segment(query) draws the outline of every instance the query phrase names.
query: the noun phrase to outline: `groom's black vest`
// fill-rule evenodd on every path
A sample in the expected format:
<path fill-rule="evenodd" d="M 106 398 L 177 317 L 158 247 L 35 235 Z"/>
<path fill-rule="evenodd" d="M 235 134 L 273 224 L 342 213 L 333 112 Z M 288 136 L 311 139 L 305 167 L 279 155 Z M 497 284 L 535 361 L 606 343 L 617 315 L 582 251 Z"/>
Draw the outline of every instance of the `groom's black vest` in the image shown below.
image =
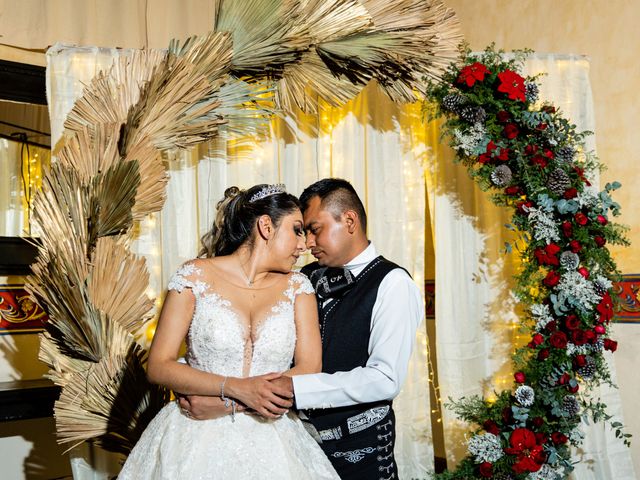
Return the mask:
<path fill-rule="evenodd" d="M 322 371 L 327 374 L 342 371 L 349 371 L 355 368 L 365 366 L 369 357 L 368 349 L 370 336 L 372 311 L 376 300 L 379 287 L 384 277 L 392 270 L 401 267 L 379 256 L 367 265 L 356 278 L 356 283 L 342 298 L 330 301 L 326 306 L 318 304 L 322 336 Z M 335 427 L 350 417 L 375 406 L 392 403 L 383 401 L 345 407 L 314 410 L 307 413 L 311 422 L 319 430 Z M 303 267 L 302 272 L 308 276 L 321 265 L 316 262 Z"/>

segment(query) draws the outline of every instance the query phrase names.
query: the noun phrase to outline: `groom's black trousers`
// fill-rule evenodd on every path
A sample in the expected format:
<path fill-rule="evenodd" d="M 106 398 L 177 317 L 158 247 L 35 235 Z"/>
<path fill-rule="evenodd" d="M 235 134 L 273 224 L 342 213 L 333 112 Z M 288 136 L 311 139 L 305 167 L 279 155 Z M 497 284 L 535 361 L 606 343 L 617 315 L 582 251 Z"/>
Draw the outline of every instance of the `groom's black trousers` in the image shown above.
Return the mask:
<path fill-rule="evenodd" d="M 394 456 L 395 434 L 395 416 L 392 408 L 386 417 L 378 423 L 362 431 L 349 435 L 338 440 L 323 441 L 320 445 L 330 460 L 342 480 L 385 480 L 398 479 L 397 467 Z"/>

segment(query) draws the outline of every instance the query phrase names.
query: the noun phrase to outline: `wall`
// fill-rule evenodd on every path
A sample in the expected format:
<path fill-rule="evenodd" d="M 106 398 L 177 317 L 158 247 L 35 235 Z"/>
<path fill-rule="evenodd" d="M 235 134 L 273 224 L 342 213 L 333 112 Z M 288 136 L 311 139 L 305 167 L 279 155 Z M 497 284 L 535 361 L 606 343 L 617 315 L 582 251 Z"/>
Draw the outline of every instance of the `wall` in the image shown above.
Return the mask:
<path fill-rule="evenodd" d="M 640 64 L 637 60 L 640 32 L 637 21 L 640 17 L 640 2 L 632 0 L 446 0 L 447 4 L 456 11 L 461 21 L 465 38 L 473 50 L 481 50 L 494 41 L 498 48 L 507 50 L 528 48 L 541 52 L 587 54 L 591 61 L 591 79 L 596 115 L 596 140 L 598 156 L 608 169 L 601 174 L 601 185 L 614 180 L 620 181 L 624 187 L 615 193 L 614 199 L 621 204 L 623 213 L 618 221 L 630 227 L 631 248 L 614 248 L 612 252 L 623 274 L 640 273 L 640 257 L 634 253 L 640 242 L 640 218 L 633 200 L 636 191 L 640 186 L 640 180 L 636 173 L 640 152 L 635 144 L 638 119 L 638 94 L 640 87 Z M 634 437 L 631 448 L 636 472 L 640 472 L 640 417 L 635 412 L 637 400 L 640 396 L 640 384 L 633 378 L 640 359 L 640 324 L 617 324 L 613 332 L 621 344 L 614 357 L 626 423 Z"/>

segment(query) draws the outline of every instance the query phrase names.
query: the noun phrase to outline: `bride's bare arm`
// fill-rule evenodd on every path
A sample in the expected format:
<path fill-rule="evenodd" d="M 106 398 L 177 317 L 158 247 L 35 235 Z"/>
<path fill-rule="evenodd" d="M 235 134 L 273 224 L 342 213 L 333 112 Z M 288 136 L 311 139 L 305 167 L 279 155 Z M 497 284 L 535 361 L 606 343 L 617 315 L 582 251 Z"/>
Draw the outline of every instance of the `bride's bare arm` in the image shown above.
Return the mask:
<path fill-rule="evenodd" d="M 295 302 L 294 307 L 296 330 L 296 345 L 294 353 L 294 367 L 284 373 L 289 376 L 320 372 L 322 368 L 322 350 L 317 305 L 315 295 L 302 293 L 297 296 Z"/>
<path fill-rule="evenodd" d="M 224 380 L 223 376 L 198 370 L 178 362 L 179 352 L 182 342 L 187 334 L 195 305 L 195 298 L 189 289 L 185 289 L 180 293 L 171 289 L 167 294 L 158 323 L 155 335 L 150 349 L 147 374 L 151 382 L 163 385 L 177 392 L 188 395 L 220 396 L 221 385 Z M 283 414 L 291 405 L 292 392 L 268 381 L 280 377 L 280 373 L 271 373 L 265 375 L 247 378 L 228 377 L 224 387 L 225 396 L 235 398 L 264 416 L 272 418 Z"/>

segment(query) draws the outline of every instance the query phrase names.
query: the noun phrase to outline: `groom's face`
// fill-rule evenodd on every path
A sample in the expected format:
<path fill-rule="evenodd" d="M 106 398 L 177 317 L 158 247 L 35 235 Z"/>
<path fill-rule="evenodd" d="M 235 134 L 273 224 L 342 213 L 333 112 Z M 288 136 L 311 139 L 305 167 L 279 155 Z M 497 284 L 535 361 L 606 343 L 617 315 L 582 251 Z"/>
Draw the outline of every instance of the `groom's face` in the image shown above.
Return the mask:
<path fill-rule="evenodd" d="M 321 266 L 342 266 L 350 260 L 350 244 L 352 236 L 348 234 L 347 227 L 343 215 L 338 216 L 323 207 L 320 197 L 314 195 L 309 202 L 304 214 L 304 222 L 306 233 L 306 245 Z"/>

